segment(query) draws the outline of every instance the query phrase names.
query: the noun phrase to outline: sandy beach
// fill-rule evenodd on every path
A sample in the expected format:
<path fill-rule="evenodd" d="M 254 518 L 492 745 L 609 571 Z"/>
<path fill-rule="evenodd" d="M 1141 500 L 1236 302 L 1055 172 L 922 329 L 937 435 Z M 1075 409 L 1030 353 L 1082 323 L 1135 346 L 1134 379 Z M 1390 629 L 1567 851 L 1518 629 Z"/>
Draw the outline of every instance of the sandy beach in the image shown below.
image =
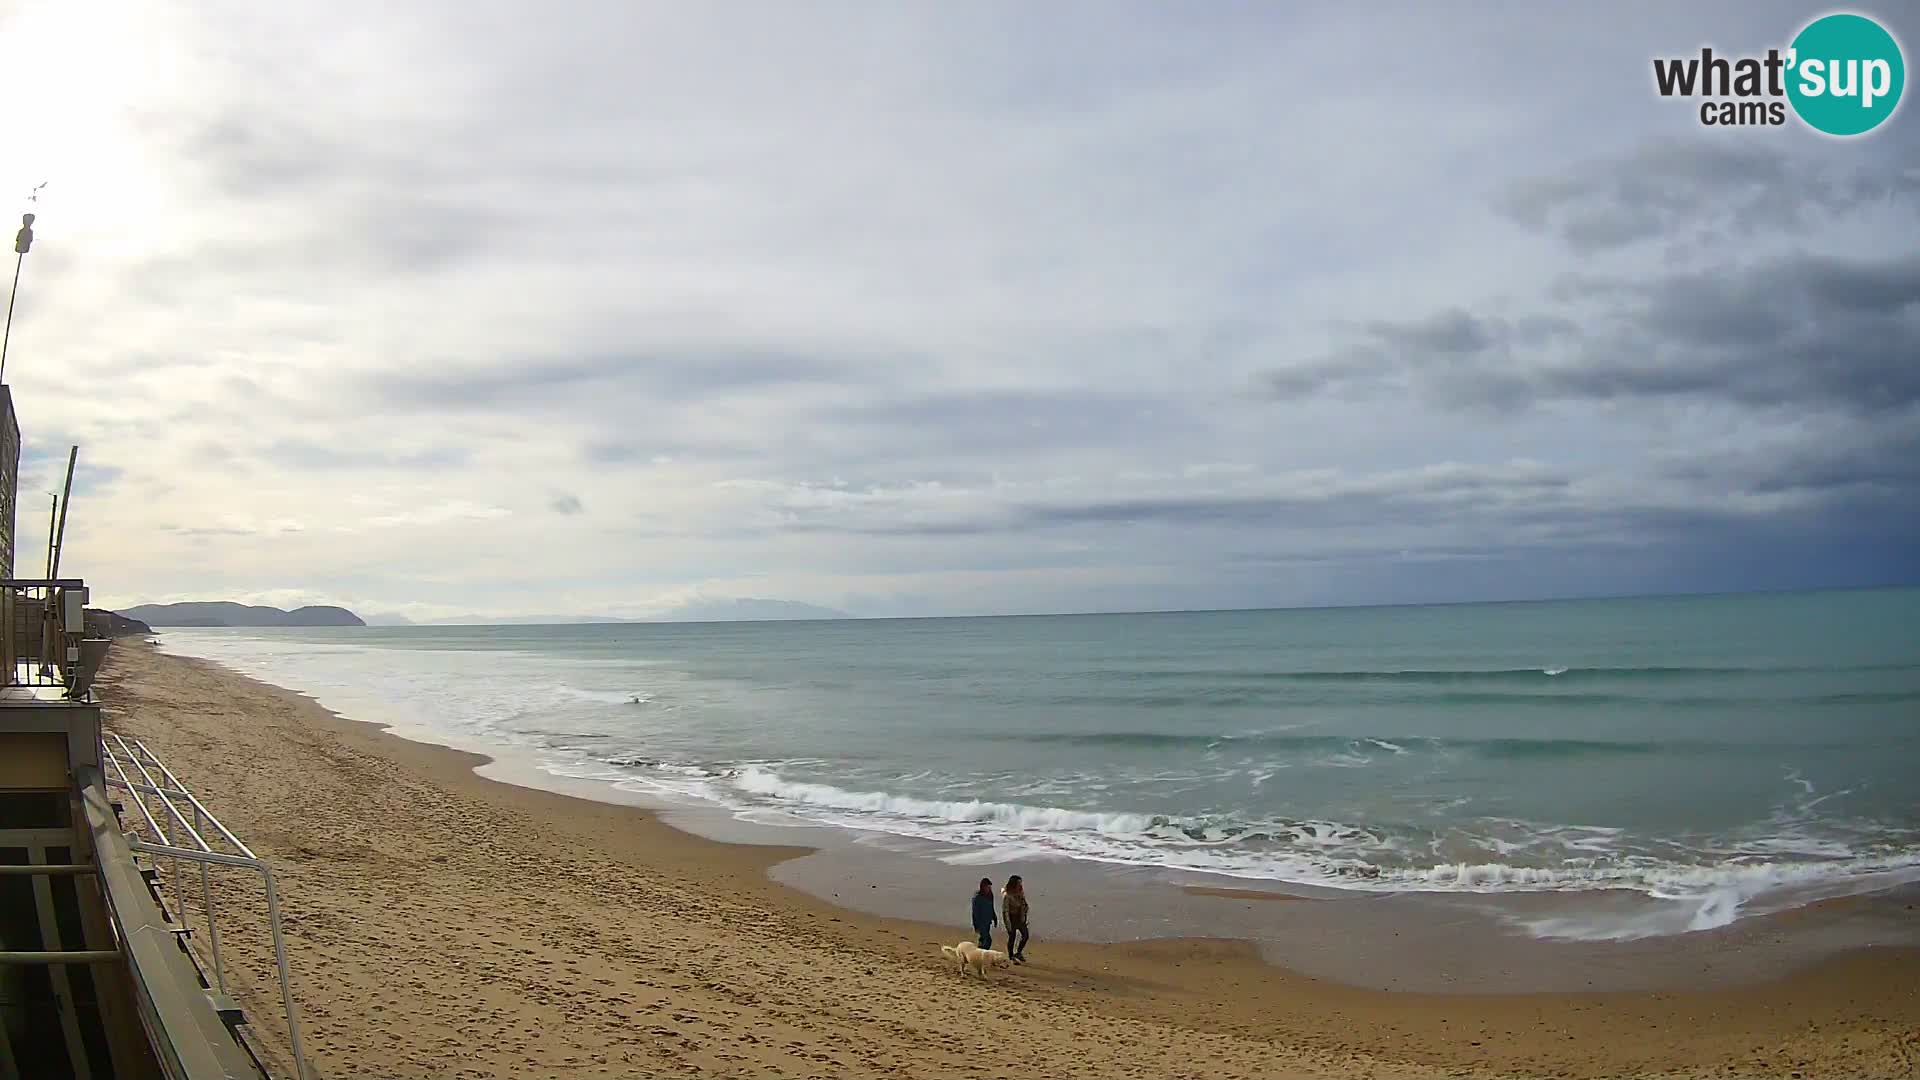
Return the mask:
<path fill-rule="evenodd" d="M 1036 938 L 1033 963 L 981 985 L 942 968 L 936 946 L 968 936 L 958 917 L 940 924 L 885 919 L 844 910 L 770 880 L 767 870 L 805 850 L 715 843 L 669 827 L 644 810 L 503 784 L 474 774 L 484 758 L 398 739 L 373 726 L 337 717 L 305 697 L 128 641 L 115 647 L 99 683 L 112 730 L 144 740 L 281 874 L 294 979 L 310 1056 L 322 1077 L 957 1076 L 1251 1077 L 1256 1076 L 1913 1076 L 1920 1061 L 1920 951 L 1885 948 L 1848 953 L 1754 986 L 1666 992 L 1444 995 L 1367 991 L 1288 972 L 1239 942 L 1201 938 L 1104 945 Z M 284 1036 L 259 889 L 239 875 L 219 885 L 223 948 L 243 1005 L 285 1072 Z"/>

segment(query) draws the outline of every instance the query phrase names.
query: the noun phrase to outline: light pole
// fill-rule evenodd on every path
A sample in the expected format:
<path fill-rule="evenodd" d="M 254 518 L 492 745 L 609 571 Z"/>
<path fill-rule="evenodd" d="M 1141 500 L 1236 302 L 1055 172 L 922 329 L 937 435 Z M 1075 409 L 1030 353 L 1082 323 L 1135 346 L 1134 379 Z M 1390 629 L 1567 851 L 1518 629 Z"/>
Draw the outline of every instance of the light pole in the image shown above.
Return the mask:
<path fill-rule="evenodd" d="M 4 333 L 0 333 L 0 383 L 4 383 L 4 372 L 7 348 L 10 341 L 10 332 L 15 298 L 17 293 L 21 267 L 24 260 L 24 256 L 30 249 L 33 239 L 32 226 L 36 218 L 35 214 L 29 212 L 22 215 L 22 226 L 16 236 L 16 269 L 10 293 Z"/>

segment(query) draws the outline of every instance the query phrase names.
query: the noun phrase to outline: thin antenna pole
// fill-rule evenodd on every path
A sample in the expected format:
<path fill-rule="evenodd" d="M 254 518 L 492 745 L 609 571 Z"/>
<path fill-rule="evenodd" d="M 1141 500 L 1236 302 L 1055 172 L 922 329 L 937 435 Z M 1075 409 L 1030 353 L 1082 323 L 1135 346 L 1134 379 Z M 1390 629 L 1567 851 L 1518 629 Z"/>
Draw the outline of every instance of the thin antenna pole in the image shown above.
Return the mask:
<path fill-rule="evenodd" d="M 75 466 L 77 461 L 78 445 L 71 448 L 64 490 L 60 503 L 59 521 L 56 539 L 53 548 L 53 559 L 49 574 L 49 580 L 57 579 L 58 575 L 60 557 L 64 543 L 64 532 L 71 495 Z"/>
<path fill-rule="evenodd" d="M 16 235 L 16 267 L 10 292 L 4 331 L 0 333 L 0 383 L 4 382 L 5 363 L 10 339 L 11 324 L 24 256 L 30 250 L 33 239 L 32 227 L 36 219 L 36 214 L 30 212 L 22 215 L 22 224 Z M 32 190 L 28 197 L 28 202 L 37 204 L 39 193 L 47 184 L 43 181 Z"/>
<path fill-rule="evenodd" d="M 46 577 L 52 578 L 56 540 L 56 521 L 60 500 L 56 493 L 49 492 L 51 502 L 50 507 L 48 541 L 46 567 Z"/>
<path fill-rule="evenodd" d="M 42 677 L 50 675 L 52 671 L 50 660 L 53 646 L 54 592 L 50 585 L 45 588 L 41 615 L 40 656 L 41 662 L 39 670 Z M 50 509 L 46 572 L 47 579 L 52 580 L 56 560 L 57 540 L 56 524 L 61 500 L 58 494 L 50 492 L 51 502 Z"/>
<path fill-rule="evenodd" d="M 24 251 L 16 257 L 16 267 L 8 303 L 4 334 L 0 334 L 0 383 L 4 383 L 4 376 L 7 348 L 10 343 L 10 332 L 15 298 L 17 294 L 21 267 L 24 260 Z"/>

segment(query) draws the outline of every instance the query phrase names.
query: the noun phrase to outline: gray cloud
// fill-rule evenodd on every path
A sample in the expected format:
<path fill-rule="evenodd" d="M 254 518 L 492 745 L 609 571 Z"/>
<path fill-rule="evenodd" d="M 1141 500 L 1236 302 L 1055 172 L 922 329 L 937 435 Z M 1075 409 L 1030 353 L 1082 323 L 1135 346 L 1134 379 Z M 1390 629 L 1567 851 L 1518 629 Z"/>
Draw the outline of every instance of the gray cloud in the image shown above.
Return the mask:
<path fill-rule="evenodd" d="M 1877 203 L 1920 203 L 1920 175 L 1911 159 L 1889 153 L 1857 166 L 1791 156 L 1774 143 L 1675 137 L 1643 142 L 1625 153 L 1587 162 L 1567 172 L 1516 182 L 1506 187 L 1495 200 L 1496 210 L 1522 226 L 1552 234 L 1578 253 L 1603 252 L 1654 239 L 1709 233 L 1795 230 Z"/>
<path fill-rule="evenodd" d="M 779 392 L 784 388 L 831 384 L 848 379 L 851 370 L 844 364 L 797 354 L 691 348 L 669 352 L 612 354 L 558 360 L 531 358 L 509 365 L 451 367 L 437 371 L 401 374 L 371 373 L 361 379 L 357 392 L 375 401 L 436 411 L 457 409 L 550 408 L 557 403 L 570 406 L 584 401 L 604 407 L 621 408 L 636 398 L 682 402 L 728 393 Z"/>
<path fill-rule="evenodd" d="M 1462 309 L 1453 308 L 1423 320 L 1401 323 L 1376 320 L 1368 325 L 1367 330 L 1384 345 L 1411 352 L 1429 354 L 1463 354 L 1476 353 L 1491 347 L 1504 336 L 1499 325 L 1473 316 Z"/>
<path fill-rule="evenodd" d="M 1872 424 L 1849 423 L 1820 429 L 1817 438 L 1789 438 L 1740 451 L 1698 451 L 1661 463 L 1663 473 L 1695 487 L 1717 487 L 1763 495 L 1809 493 L 1896 506 L 1920 507 L 1920 452 L 1920 409 L 1910 409 Z"/>
<path fill-rule="evenodd" d="M 1548 367 L 1533 383 L 1537 397 L 1560 400 L 1682 397 L 1719 398 L 1754 407 L 1838 408 L 1862 414 L 1904 408 L 1920 401 L 1920 367 L 1912 362 L 1920 335 L 1920 254 L 1877 260 L 1801 255 L 1770 260 L 1751 267 L 1672 277 L 1652 282 L 1612 315 L 1611 325 L 1587 336 L 1563 363 Z"/>
<path fill-rule="evenodd" d="M 958 470 L 978 474 L 992 463 L 1045 452 L 1103 448 L 1130 438 L 1158 443 L 1184 441 L 1202 434 L 1211 420 L 1187 401 L 1143 392 L 1115 392 L 1080 386 L 1072 389 L 1010 389 L 906 392 L 853 403 L 829 403 L 810 413 L 808 419 L 849 447 L 868 453 L 879 447 L 889 461 L 933 459 L 952 471 L 954 462 L 972 459 L 974 468 Z M 857 463 L 842 458 L 842 466 Z"/>
<path fill-rule="evenodd" d="M 1380 474 L 1290 473 L 1242 478 L 1228 487 L 1189 483 L 1176 476 L 1143 477 L 1132 486 L 1143 490 L 1098 497 L 1049 492 L 1038 486 L 985 491 L 950 490 L 939 487 L 792 489 L 781 502 L 781 528 L 794 531 L 935 537 L 1048 530 L 1185 527 L 1240 529 L 1285 526 L 1304 535 L 1330 528 L 1385 530 L 1422 525 L 1468 526 L 1496 521 L 1503 523 L 1607 509 L 1605 493 L 1583 494 L 1573 474 L 1535 463 L 1518 462 L 1501 465 L 1444 464 Z"/>
<path fill-rule="evenodd" d="M 1920 366 L 1913 362 L 1920 335 L 1920 255 L 1866 260 L 1801 254 L 1707 272 L 1660 275 L 1640 283 L 1622 279 L 1577 285 L 1560 293 L 1586 323 L 1558 314 L 1513 321 L 1452 310 L 1419 321 L 1373 321 L 1358 342 L 1326 358 L 1262 374 L 1262 386 L 1271 397 L 1290 398 L 1387 382 L 1422 388 L 1443 405 L 1504 412 L 1544 403 L 1684 399 L 1733 403 L 1748 407 L 1840 409 L 1863 414 L 1904 409 L 1920 401 Z"/>
<path fill-rule="evenodd" d="M 298 470 L 339 470 L 358 469 L 413 470 L 457 467 L 469 460 L 470 451 L 459 447 L 437 447 L 413 451 L 403 450 L 393 445 L 377 450 L 292 438 L 280 438 L 256 449 L 251 456 L 276 468 Z M 214 453 L 230 460 L 233 454 L 214 448 L 208 448 Z"/>
<path fill-rule="evenodd" d="M 345 22 L 321 3 L 146 8 L 105 29 L 73 5 L 35 0 L 0 17 L 7 38 L 33 42 L 0 77 L 58 107 L 23 113 L 0 146 L 0 191 L 54 177 L 8 366 L 37 476 L 80 441 L 89 488 L 71 554 L 109 594 L 281 596 L 425 616 L 472 611 L 644 610 L 679 592 L 782 597 L 873 613 L 1370 601 L 1805 582 L 1910 574 L 1920 542 L 1914 444 L 1916 145 L 1908 119 L 1866 142 L 1838 144 L 1794 130 L 1707 134 L 1656 97 L 1594 90 L 1645 83 L 1647 49 L 1706 40 L 1772 42 L 1800 13 L 1783 6 L 1510 16 L 1491 28 L 1427 6 L 1281 12 L 1225 7 L 1174 17 L 1137 5 L 1049 15 L 1011 6 L 845 10 L 759 9 L 744 34 L 738 12 L 603 5 L 533 22 L 433 0 Z M 1358 54 L 1392 77 L 1354 85 Z"/>
<path fill-rule="evenodd" d="M 1317 575 L 1311 598 L 1328 602 L 1436 600 L 1620 591 L 1729 588 L 1757 574 L 1782 586 L 1900 581 L 1920 569 L 1919 477 L 1886 463 L 1920 448 L 1911 428 L 1899 437 L 1860 438 L 1835 451 L 1826 432 L 1724 454 L 1680 456 L 1639 475 L 1610 477 L 1528 463 L 1493 466 L 1452 465 L 1380 475 L 1297 474 L 1254 477 L 1227 489 L 1185 490 L 1174 476 L 1142 483 L 1160 492 L 1090 498 L 1025 491 L 971 492 L 850 490 L 843 499 L 786 501 L 777 530 L 801 536 L 826 535 L 873 544 L 906 543 L 921 557 L 951 549 L 956 559 L 1007 543 L 1000 566 L 1074 565 L 1055 551 L 1123 549 L 1184 565 L 1210 565 L 1242 591 L 1214 593 L 1194 584 L 1186 592 L 1229 607 L 1272 597 L 1273 582 L 1298 571 Z M 1860 561 L 1821 571 L 1822 551 Z"/>

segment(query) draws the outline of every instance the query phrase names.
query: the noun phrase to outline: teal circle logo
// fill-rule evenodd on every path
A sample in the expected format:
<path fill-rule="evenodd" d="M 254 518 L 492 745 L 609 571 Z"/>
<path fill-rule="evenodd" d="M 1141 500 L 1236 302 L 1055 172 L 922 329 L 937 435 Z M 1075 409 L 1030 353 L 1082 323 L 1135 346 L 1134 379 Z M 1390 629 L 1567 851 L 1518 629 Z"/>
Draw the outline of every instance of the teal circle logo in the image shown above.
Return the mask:
<path fill-rule="evenodd" d="M 1843 137 L 1863 134 L 1880 125 L 1895 112 L 1904 88 L 1904 60 L 1897 40 L 1877 22 L 1858 14 L 1829 14 L 1810 23 L 1791 41 L 1787 92 L 1793 108 L 1803 121 L 1822 133 Z"/>

